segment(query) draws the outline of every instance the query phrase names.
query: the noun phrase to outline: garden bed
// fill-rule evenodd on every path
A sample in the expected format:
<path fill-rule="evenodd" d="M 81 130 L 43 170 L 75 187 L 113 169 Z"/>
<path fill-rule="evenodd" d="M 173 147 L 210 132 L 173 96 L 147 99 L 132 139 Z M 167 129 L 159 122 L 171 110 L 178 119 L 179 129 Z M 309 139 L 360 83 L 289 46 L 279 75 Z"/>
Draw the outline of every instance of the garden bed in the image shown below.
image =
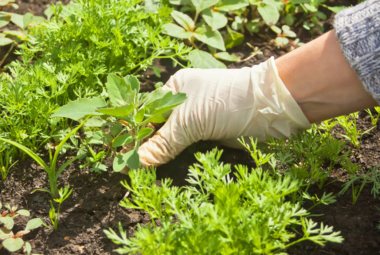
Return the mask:
<path fill-rule="evenodd" d="M 23 240 L 31 242 L 33 254 L 111 254 L 118 246 L 105 236 L 103 230 L 110 228 L 117 229 L 120 221 L 128 235 L 132 235 L 138 224 L 146 225 L 151 222 L 148 214 L 143 211 L 121 208 L 118 203 L 126 196 L 126 189 L 120 185 L 120 181 L 130 179 L 125 175 L 111 171 L 98 174 L 90 173 L 88 167 L 82 169 L 78 167 L 86 161 L 78 161 L 72 164 L 62 173 L 57 186 L 62 187 L 69 184 L 74 190 L 70 198 L 62 204 L 61 213 L 57 231 L 41 228 L 35 229 L 25 236 Z M 380 206 L 379 199 L 372 196 L 370 185 L 365 186 L 355 206 L 352 206 L 352 196 L 350 188 L 343 196 L 338 196 L 346 177 L 346 172 L 337 164 L 333 170 L 327 182 L 340 179 L 322 189 L 312 185 L 308 192 L 312 195 L 317 194 L 320 198 L 323 192 L 332 193 L 337 196 L 337 202 L 328 206 L 320 205 L 313 209 L 311 213 L 318 216 L 312 218 L 316 221 L 334 227 L 334 231 L 341 231 L 344 242 L 340 244 L 328 243 L 323 247 L 311 242 L 302 242 L 285 251 L 290 254 L 378 254 L 380 250 Z M 14 166 L 6 179 L 0 183 L 1 203 L 15 205 L 29 210 L 32 218 L 41 217 L 45 222 L 49 222 L 49 204 L 50 194 L 43 192 L 30 193 L 35 189 L 47 188 L 49 180 L 45 170 L 28 157 Z M 212 142 L 202 142 L 186 150 L 171 162 L 158 168 L 157 173 L 157 179 L 168 178 L 173 179 L 173 185 L 180 186 L 188 185 L 186 181 L 189 167 L 196 162 L 194 152 L 198 151 L 205 152 L 216 145 Z M 351 158 L 352 162 L 362 165 L 361 171 L 367 171 L 371 166 L 380 165 L 380 129 L 379 122 L 377 127 L 365 135 L 360 148 L 360 152 L 356 152 Z M 277 57 L 286 53 L 286 50 L 277 48 L 265 38 L 257 37 L 245 37 L 263 50 L 263 55 L 256 56 L 246 62 L 229 64 L 228 68 L 237 68 L 258 64 L 273 55 Z M 154 76 L 152 71 L 147 71 L 140 80 L 142 91 L 152 91 L 157 80 L 165 82 L 179 68 L 173 68 L 171 61 L 167 60 L 155 61 L 155 65 L 163 69 L 160 80 Z M 255 165 L 248 152 L 218 146 L 224 150 L 221 161 L 232 165 L 243 164 L 252 169 Z M 28 11 L 38 15 L 42 14 L 48 1 L 31 1 L 22 0 L 20 4 L 20 9 L 16 12 L 23 13 Z M 357 120 L 359 129 L 366 130 L 371 128 L 371 120 L 369 115 L 363 111 Z M 251 49 L 244 44 L 230 51 L 243 58 L 249 56 Z M 27 220 L 21 216 L 16 219 L 15 232 L 22 230 Z M 344 132 L 341 126 L 335 126 L 333 130 L 335 139 L 344 139 L 336 134 Z M 58 166 L 74 156 L 69 153 L 59 158 Z M 357 151 L 351 144 L 347 143 L 345 150 Z M 304 43 L 311 39 L 302 33 L 301 38 Z M 112 166 L 112 159 L 107 159 L 106 165 Z M 308 208 L 313 204 L 306 202 L 303 207 Z M 11 254 L 2 248 L 0 254 Z M 344 6 L 352 3 L 344 2 Z M 42 149 L 40 153 L 47 153 Z M 48 161 L 47 155 L 43 158 Z M 14 55 L 9 59 L 15 59 Z"/>

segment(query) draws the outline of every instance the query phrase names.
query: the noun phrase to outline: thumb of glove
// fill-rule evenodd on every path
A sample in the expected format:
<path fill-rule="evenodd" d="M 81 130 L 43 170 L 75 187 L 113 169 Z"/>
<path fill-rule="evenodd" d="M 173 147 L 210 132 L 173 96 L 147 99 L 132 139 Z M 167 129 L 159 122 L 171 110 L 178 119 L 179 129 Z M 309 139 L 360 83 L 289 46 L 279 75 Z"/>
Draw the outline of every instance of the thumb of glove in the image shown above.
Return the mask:
<path fill-rule="evenodd" d="M 166 163 L 173 159 L 192 143 L 187 137 L 182 127 L 179 122 L 178 113 L 178 109 L 175 109 L 170 116 L 168 120 L 161 129 L 158 130 L 155 135 L 151 138 L 145 143 L 141 145 L 138 152 L 140 157 L 141 165 L 147 167 L 154 166 L 156 167 Z"/>

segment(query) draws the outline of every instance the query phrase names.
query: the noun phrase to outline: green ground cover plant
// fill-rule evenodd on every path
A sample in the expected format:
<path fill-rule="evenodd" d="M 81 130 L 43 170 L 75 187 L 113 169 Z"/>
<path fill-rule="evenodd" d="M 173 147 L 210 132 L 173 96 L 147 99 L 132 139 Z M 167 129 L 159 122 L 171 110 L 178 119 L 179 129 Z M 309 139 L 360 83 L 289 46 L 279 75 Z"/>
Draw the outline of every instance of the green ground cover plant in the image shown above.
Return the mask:
<path fill-rule="evenodd" d="M 153 60 L 157 58 L 168 58 L 177 61 L 176 58 L 188 53 L 191 49 L 161 34 L 164 25 L 171 21 L 170 13 L 171 9 L 164 5 L 149 9 L 139 0 L 104 1 L 100 0 L 80 0 L 65 6 L 53 4 L 49 10 L 49 19 L 37 25 L 30 26 L 23 44 L 19 45 L 18 53 L 21 57 L 21 61 L 14 61 L 8 66 L 10 73 L 2 73 L 0 81 L 0 104 L 1 110 L 0 131 L 3 137 L 23 145 L 35 152 L 55 137 L 60 137 L 60 132 L 74 124 L 66 119 L 53 120 L 49 118 L 59 107 L 79 98 L 91 98 L 95 96 L 106 98 L 105 83 L 109 72 L 122 76 L 152 67 Z M 11 159 L 18 159 L 17 153 Z M 26 25 L 31 16 L 26 20 Z M 53 141 L 57 144 L 61 141 Z"/>
<path fill-rule="evenodd" d="M 218 162 L 222 152 L 215 149 L 205 154 L 197 153 L 196 157 L 199 163 L 189 168 L 189 181 L 191 185 L 180 188 L 171 186 L 171 180 L 164 179 L 160 188 L 155 183 L 156 179 L 155 168 L 129 171 L 131 182 L 121 182 L 131 195 L 119 204 L 124 207 L 145 210 L 150 216 L 152 223 L 144 227 L 139 226 L 133 237 L 127 237 L 126 233 L 119 224 L 120 236 L 112 229 L 104 231 L 109 239 L 123 246 L 115 251 L 121 254 L 150 254 L 154 253 L 167 254 L 286 254 L 283 250 L 301 241 L 309 240 L 321 245 L 327 242 L 342 242 L 343 238 L 330 227 L 321 224 L 319 228 L 312 219 L 308 219 L 308 212 L 297 203 L 285 200 L 285 197 L 294 193 L 302 187 L 301 182 L 295 180 L 290 176 L 282 176 L 263 170 L 262 166 L 268 163 L 273 156 L 260 153 L 252 139 L 250 147 L 251 155 L 255 155 L 257 168 L 251 170 L 242 165 L 236 166 L 236 173 L 231 177 L 231 166 Z M 296 235 L 292 228 L 300 225 L 303 233 L 299 239 L 293 240 Z M 328 200 L 329 194 L 323 199 Z"/>

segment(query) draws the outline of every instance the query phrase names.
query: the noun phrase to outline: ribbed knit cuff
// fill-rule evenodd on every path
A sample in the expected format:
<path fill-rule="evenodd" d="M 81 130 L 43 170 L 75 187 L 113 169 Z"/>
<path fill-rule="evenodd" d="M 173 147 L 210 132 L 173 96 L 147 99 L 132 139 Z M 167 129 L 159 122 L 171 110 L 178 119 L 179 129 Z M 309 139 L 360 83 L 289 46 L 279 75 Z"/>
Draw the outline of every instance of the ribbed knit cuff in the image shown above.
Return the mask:
<path fill-rule="evenodd" d="M 343 53 L 345 57 L 351 66 L 356 72 L 365 88 L 380 105 L 380 0 L 368 0 L 352 8 L 345 9 L 337 14 L 335 18 L 334 25 Z"/>

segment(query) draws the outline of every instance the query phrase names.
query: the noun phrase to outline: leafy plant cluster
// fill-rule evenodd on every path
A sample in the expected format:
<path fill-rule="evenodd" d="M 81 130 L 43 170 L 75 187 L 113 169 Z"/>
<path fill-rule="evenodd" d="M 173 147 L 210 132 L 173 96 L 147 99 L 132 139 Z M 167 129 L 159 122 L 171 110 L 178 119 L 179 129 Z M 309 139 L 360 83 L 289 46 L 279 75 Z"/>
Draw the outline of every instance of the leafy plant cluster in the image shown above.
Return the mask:
<path fill-rule="evenodd" d="M 215 59 L 234 62 L 242 60 L 234 54 L 230 54 L 225 51 L 243 43 L 245 30 L 251 34 L 260 32 L 264 26 L 269 26 L 277 35 L 276 44 L 280 46 L 290 45 L 291 49 L 302 45 L 297 37 L 296 33 L 292 31 L 291 26 L 297 26 L 302 23 L 304 28 L 311 31 L 313 33 L 315 30 L 324 31 L 321 21 L 326 20 L 326 15 L 321 11 L 320 7 L 326 8 L 334 12 L 338 12 L 344 8 L 344 6 L 334 7 L 330 7 L 324 4 L 325 0 L 292 0 L 288 1 L 272 0 L 172 0 L 168 1 L 175 6 L 179 6 L 178 10 L 173 11 L 171 14 L 175 22 L 164 25 L 164 33 L 174 37 L 186 40 L 189 44 L 193 45 L 196 49 L 201 48 L 205 44 L 207 45 L 211 55 L 205 51 L 197 50 L 191 52 L 189 58 L 193 65 L 197 67 L 203 67 L 208 65 L 198 63 L 200 59 L 220 68 L 226 68 L 225 65 Z M 279 23 L 283 26 L 281 28 L 276 25 Z"/>
<path fill-rule="evenodd" d="M 46 21 L 41 23 L 33 21 L 37 18 L 27 14 L 22 19 L 22 27 L 26 29 L 27 36 L 23 39 L 24 43 L 18 46 L 22 61 L 13 61 L 9 66 L 10 74 L 3 73 L 0 82 L 0 105 L 1 109 L 0 128 L 3 137 L 21 144 L 35 152 L 49 142 L 48 147 L 54 148 L 60 141 L 56 141 L 59 137 L 63 138 L 62 131 L 72 126 L 73 122 L 56 118 L 51 120 L 50 117 L 59 107 L 79 98 L 90 98 L 94 96 L 105 98 L 109 97 L 104 86 L 109 73 L 124 76 L 130 73 L 134 73 L 152 66 L 152 61 L 157 58 L 174 58 L 190 51 L 184 44 L 180 44 L 161 33 L 163 26 L 171 20 L 170 15 L 171 9 L 163 5 L 152 10 L 138 0 L 113 0 L 109 1 L 95 0 L 80 0 L 65 6 L 60 4 L 52 5 L 48 13 L 50 18 Z M 14 150 L 4 161 L 7 162 L 18 159 L 18 150 Z M 21 24 L 15 17 L 20 17 L 12 14 L 14 22 Z M 3 148 L 10 148 L 2 143 Z"/>
<path fill-rule="evenodd" d="M 0 245 L 0 249 L 3 247 L 9 251 L 9 252 L 13 252 L 17 251 L 23 247 L 27 254 L 30 255 L 32 247 L 29 242 L 23 242 L 25 241 L 21 238 L 32 230 L 37 228 L 44 224 L 42 218 L 35 218 L 28 221 L 24 230 L 20 231 L 15 234 L 12 231 L 14 224 L 14 220 L 12 220 L 20 215 L 27 217 L 31 216 L 29 210 L 22 209 L 18 210 L 17 206 L 12 208 L 9 204 L 6 204 L 5 207 L 7 210 L 3 211 L 0 215 L 0 225 L 4 225 L 4 227 L 0 227 L 0 239 L 2 242 Z M 2 209 L 2 204 L 0 201 L 0 209 Z"/>
<path fill-rule="evenodd" d="M 290 176 L 284 176 L 264 170 L 262 166 L 273 160 L 273 155 L 264 155 L 256 148 L 256 143 L 252 141 L 251 145 L 245 144 L 253 156 L 257 167 L 252 169 L 242 165 L 236 166 L 236 172 L 231 177 L 231 166 L 218 162 L 222 152 L 215 149 L 205 154 L 197 153 L 196 157 L 199 162 L 190 168 L 188 181 L 192 185 L 181 188 L 171 186 L 171 180 L 167 179 L 163 180 L 161 188 L 155 185 L 156 180 L 155 169 L 144 169 L 129 171 L 131 182 L 121 182 L 131 195 L 119 204 L 124 207 L 145 210 L 150 216 L 152 223 L 144 227 L 139 226 L 133 237 L 129 237 L 119 223 L 120 236 L 112 229 L 104 231 L 109 238 L 123 246 L 115 251 L 121 254 L 151 254 L 155 253 L 162 254 L 285 254 L 284 250 L 298 242 L 309 240 L 321 245 L 327 242 L 342 242 L 343 238 L 330 227 L 326 226 L 322 223 L 320 226 L 308 217 L 308 212 L 301 207 L 300 203 L 287 200 L 284 198 L 297 192 L 302 187 L 302 182 L 295 180 Z M 303 233 L 297 237 L 295 229 L 297 225 Z"/>

